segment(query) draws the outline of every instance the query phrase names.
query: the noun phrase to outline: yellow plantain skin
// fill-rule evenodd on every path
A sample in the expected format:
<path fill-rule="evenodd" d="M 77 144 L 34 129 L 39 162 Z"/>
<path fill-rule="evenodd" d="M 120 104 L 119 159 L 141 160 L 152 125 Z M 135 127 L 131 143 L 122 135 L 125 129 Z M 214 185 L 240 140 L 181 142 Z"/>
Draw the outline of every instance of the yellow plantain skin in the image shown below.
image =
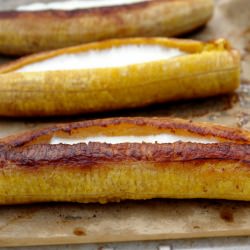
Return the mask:
<path fill-rule="evenodd" d="M 203 43 L 194 41 L 160 38 L 138 38 L 132 39 L 111 40 L 43 53 L 23 58 L 0 68 L 0 116 L 38 116 L 69 115 L 94 112 L 146 106 L 155 103 L 177 100 L 206 97 L 233 92 L 239 86 L 240 78 L 240 57 L 238 52 L 230 48 L 228 42 L 222 39 L 218 40 L 213 43 Z M 151 44 L 177 48 L 191 54 L 166 60 L 131 65 L 114 68 L 37 72 L 13 72 L 17 69 L 25 65 L 66 53 L 75 53 L 95 49 L 109 48 L 127 44 Z"/>
<path fill-rule="evenodd" d="M 13 204 L 57 201 L 80 202 L 96 202 L 105 203 L 111 201 L 118 201 L 128 199 L 174 198 L 200 198 L 213 199 L 250 200 L 250 176 L 249 165 L 244 167 L 241 162 L 218 162 L 214 163 L 212 161 L 202 163 L 198 166 L 193 162 L 172 162 L 168 164 L 145 163 L 141 162 L 136 163 L 126 162 L 99 166 L 90 170 L 76 169 L 61 166 L 55 167 L 48 165 L 40 169 L 19 169 L 14 166 L 0 171 L 0 204 Z"/>
<path fill-rule="evenodd" d="M 98 202 L 103 203 L 128 199 L 175 198 L 202 198 L 213 199 L 250 200 L 250 131 L 230 128 L 208 123 L 197 123 L 181 119 L 165 118 L 136 118 L 114 118 L 57 125 L 1 139 L 0 144 L 0 204 L 12 204 L 57 201 L 84 202 Z M 67 145 L 63 144 L 51 145 L 49 141 L 52 136 L 85 137 L 97 135 L 137 135 L 156 134 L 159 133 L 166 133 L 178 135 L 189 135 L 206 138 L 217 138 L 219 143 L 209 144 L 182 142 L 160 144 L 154 143 L 128 143 L 116 144 L 96 143 Z"/>
<path fill-rule="evenodd" d="M 211 18 L 213 11 L 213 0 L 176 0 L 172 1 L 164 0 L 152 0 L 150 1 L 128 5 L 99 8 L 95 8 L 86 10 L 64 11 L 54 10 L 56 11 L 22 12 L 12 11 L 0 12 L 0 53 L 14 55 L 23 55 L 43 51 L 71 46 L 79 44 L 111 38 L 133 37 L 146 36 L 150 37 L 157 36 L 176 36 L 193 30 L 205 24 Z"/>

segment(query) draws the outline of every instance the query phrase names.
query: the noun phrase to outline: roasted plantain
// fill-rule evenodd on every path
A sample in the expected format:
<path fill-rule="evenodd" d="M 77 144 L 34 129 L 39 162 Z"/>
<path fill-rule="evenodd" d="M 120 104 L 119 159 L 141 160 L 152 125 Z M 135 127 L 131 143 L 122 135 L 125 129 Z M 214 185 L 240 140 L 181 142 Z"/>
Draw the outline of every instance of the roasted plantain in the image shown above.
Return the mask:
<path fill-rule="evenodd" d="M 55 201 L 86 202 L 100 202 L 117 201 L 127 199 L 177 198 L 202 198 L 217 199 L 250 200 L 250 143 L 250 132 L 206 123 L 197 123 L 185 120 L 166 118 L 111 118 L 58 125 L 5 138 L 0 141 L 0 204 L 9 204 Z"/>
<path fill-rule="evenodd" d="M 209 20 L 212 15 L 213 9 L 213 0 L 177 0 L 173 1 L 165 0 L 132 0 L 114 1 L 101 0 L 97 1 L 71 1 L 45 4 L 34 4 L 26 6 L 19 6 L 16 11 L 8 11 L 0 12 L 0 54 L 21 55 L 42 51 L 66 47 L 83 43 L 112 38 L 144 36 L 176 36 L 193 30 L 203 25 Z"/>
<path fill-rule="evenodd" d="M 145 106 L 154 103 L 159 103 L 169 101 L 212 96 L 232 92 L 239 86 L 240 78 L 240 57 L 238 52 L 231 48 L 226 40 L 221 39 L 211 43 L 204 43 L 196 41 L 160 38 L 135 38 L 131 39 L 110 40 L 52 51 L 26 57 L 0 67 L 0 116 L 34 116 L 67 115 Z"/>

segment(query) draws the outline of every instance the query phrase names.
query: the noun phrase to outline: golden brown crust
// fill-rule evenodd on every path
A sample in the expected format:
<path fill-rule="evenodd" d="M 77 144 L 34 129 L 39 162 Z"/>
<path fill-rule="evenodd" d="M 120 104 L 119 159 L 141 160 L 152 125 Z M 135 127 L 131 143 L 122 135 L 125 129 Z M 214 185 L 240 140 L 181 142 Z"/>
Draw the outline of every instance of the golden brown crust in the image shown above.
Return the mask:
<path fill-rule="evenodd" d="M 198 161 L 211 159 L 216 160 L 230 160 L 246 162 L 248 163 L 250 155 L 250 149 L 249 145 L 243 145 L 250 142 L 249 132 L 238 129 L 230 128 L 208 123 L 195 123 L 191 121 L 175 118 L 152 118 L 138 117 L 134 118 L 124 117 L 122 118 L 114 118 L 93 120 L 64 124 L 60 124 L 37 130 L 26 132 L 22 134 L 8 137 L 0 141 L 1 148 L 1 161 L 6 163 L 10 161 L 16 165 L 27 166 L 54 165 L 82 166 L 86 167 L 104 162 L 117 161 L 153 161 L 157 162 L 174 161 Z M 156 129 L 160 134 L 168 131 L 173 134 L 182 132 L 182 135 L 186 133 L 207 138 L 218 138 L 229 143 L 205 144 L 181 143 L 160 144 L 138 143 L 126 143 L 113 145 L 102 143 L 96 143 L 69 145 L 52 145 L 36 142 L 39 144 L 31 145 L 40 137 L 49 137 L 62 132 L 70 135 L 77 131 L 83 133 L 88 129 L 96 127 L 99 134 L 110 127 L 114 130 L 118 131 L 124 126 L 129 126 L 135 127 L 139 130 L 144 130 L 147 128 Z M 234 144 L 236 143 L 242 143 L 242 145 Z"/>
<path fill-rule="evenodd" d="M 60 124 L 32 131 L 25 132 L 25 133 L 8 137 L 4 139 L 0 140 L 0 142 L 16 147 L 19 147 L 24 145 L 29 144 L 38 139 L 45 136 L 51 137 L 55 134 L 62 132 L 69 135 L 73 134 L 76 130 L 84 132 L 87 128 L 95 127 L 100 131 L 104 128 L 111 128 L 118 131 L 123 126 L 132 125 L 130 126 L 136 127 L 140 130 L 144 130 L 148 127 L 159 133 L 164 133 L 164 131 L 170 131 L 170 133 L 185 133 L 192 134 L 198 136 L 202 136 L 210 138 L 213 137 L 226 141 L 231 141 L 237 143 L 250 143 L 250 136 L 248 131 L 241 130 L 239 129 L 226 127 L 209 123 L 195 123 L 190 120 L 186 120 L 177 118 L 158 117 L 154 118 L 140 117 L 121 117 L 119 118 L 112 118 L 92 120 L 88 120 L 79 122 Z"/>
<path fill-rule="evenodd" d="M 0 168 L 14 165 L 17 167 L 22 167 L 36 169 L 43 166 L 50 166 L 48 167 L 56 166 L 61 167 L 65 166 L 71 168 L 69 169 L 76 167 L 84 169 L 88 169 L 91 167 L 96 167 L 101 168 L 103 164 L 119 162 L 128 164 L 127 168 L 131 162 L 152 162 L 156 163 L 177 162 L 182 162 L 193 161 L 194 166 L 205 161 L 211 161 L 215 164 L 220 161 L 239 161 L 250 166 L 250 145 L 240 144 L 224 143 L 206 144 L 177 142 L 177 143 L 162 144 L 140 143 L 124 143 L 115 145 L 103 143 L 91 143 L 87 144 L 83 143 L 74 145 L 75 146 L 62 144 L 54 145 L 33 145 L 19 149 L 9 148 L 2 148 L 0 155 Z"/>
<path fill-rule="evenodd" d="M 213 0 L 152 0 L 151 1 L 135 3 L 130 5 L 126 5 L 68 11 L 40 11 L 36 12 L 20 11 L 22 12 L 14 11 L 0 12 L 0 53 L 18 55 L 28 54 L 40 51 L 65 47 L 92 41 L 98 41 L 104 39 L 117 37 L 154 36 L 174 36 L 191 31 L 205 24 L 211 18 L 213 7 Z"/>

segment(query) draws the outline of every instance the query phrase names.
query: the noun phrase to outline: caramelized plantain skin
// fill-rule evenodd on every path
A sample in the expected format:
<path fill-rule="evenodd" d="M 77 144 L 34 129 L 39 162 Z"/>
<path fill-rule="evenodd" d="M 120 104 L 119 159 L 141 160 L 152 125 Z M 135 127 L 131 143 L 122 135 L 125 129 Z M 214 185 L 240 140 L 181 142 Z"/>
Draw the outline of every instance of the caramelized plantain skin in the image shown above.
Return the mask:
<path fill-rule="evenodd" d="M 6 138 L 0 141 L 0 204 L 12 204 L 53 201 L 88 202 L 98 202 L 102 203 L 127 199 L 176 198 L 198 198 L 244 200 L 250 200 L 250 139 L 249 132 L 206 123 L 196 123 L 180 119 L 162 118 L 113 118 L 109 119 L 90 121 L 58 125 Z M 157 133 L 169 132 L 175 134 L 194 135 L 208 138 L 212 137 L 222 141 L 217 143 L 209 144 L 183 142 L 156 144 L 158 143 L 124 143 L 118 144 L 96 143 L 68 145 L 62 144 L 50 145 L 49 140 L 54 135 L 82 136 L 84 137 L 95 134 L 119 135 L 130 134 L 139 135 Z"/>
<path fill-rule="evenodd" d="M 213 11 L 213 0 L 152 0 L 147 2 L 142 2 L 129 5 L 125 5 L 101 8 L 86 9 L 69 11 L 58 11 L 20 12 L 16 11 L 0 12 L 0 53 L 12 55 L 23 55 L 43 51 L 71 46 L 83 43 L 101 40 L 109 38 L 114 38 L 146 36 L 176 36 L 193 30 L 205 24 L 211 18 Z"/>
<path fill-rule="evenodd" d="M 240 84 L 240 55 L 236 50 L 232 49 L 226 40 L 220 39 L 211 43 L 205 43 L 189 40 L 158 38 L 136 38 L 134 39 L 124 39 L 110 40 L 33 55 L 0 67 L 0 115 L 5 116 L 48 116 L 80 114 L 147 106 L 151 104 L 177 100 L 206 97 L 233 92 Z M 31 63 L 67 53 L 74 53 L 96 49 L 100 49 L 129 44 L 149 44 L 177 48 L 189 54 L 169 59 L 147 63 L 124 66 L 113 68 L 104 68 L 77 70 L 34 72 L 14 72 L 15 70 Z"/>
<path fill-rule="evenodd" d="M 203 138 L 215 138 L 223 142 L 229 142 L 247 144 L 250 142 L 250 135 L 248 131 L 234 128 L 227 127 L 215 124 L 202 122 L 191 122 L 193 121 L 178 118 L 162 117 L 118 117 L 112 118 L 90 120 L 62 124 L 58 124 L 44 128 L 30 131 L 0 139 L 0 145 L 7 145 L 11 147 L 17 148 L 35 144 L 48 144 L 53 136 L 71 137 L 73 138 L 82 137 L 82 138 L 94 136 L 100 134 L 111 136 L 134 135 L 144 135 L 151 134 L 168 133 L 187 136 L 194 136 Z"/>

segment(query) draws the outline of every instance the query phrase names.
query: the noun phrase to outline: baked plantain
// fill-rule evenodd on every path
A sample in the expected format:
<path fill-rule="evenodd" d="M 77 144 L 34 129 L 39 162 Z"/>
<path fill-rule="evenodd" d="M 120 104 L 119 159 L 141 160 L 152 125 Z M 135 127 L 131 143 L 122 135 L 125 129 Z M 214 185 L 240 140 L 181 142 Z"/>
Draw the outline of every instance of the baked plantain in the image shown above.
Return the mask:
<path fill-rule="evenodd" d="M 0 53 L 12 55 L 21 55 L 71 46 L 83 43 L 112 38 L 147 36 L 176 36 L 193 30 L 203 25 L 209 20 L 212 15 L 213 9 L 213 0 L 177 0 L 173 1 L 165 0 L 128 0 L 118 1 L 101 0 L 97 1 L 72 1 L 44 4 L 34 4 L 26 6 L 20 6 L 14 11 L 4 11 L 0 12 Z M 71 9 L 68 10 L 67 6 Z"/>
<path fill-rule="evenodd" d="M 207 123 L 197 123 L 187 120 L 168 118 L 111 118 L 100 120 L 94 120 L 58 125 L 5 138 L 0 141 L 0 204 L 10 204 L 55 201 L 86 202 L 105 202 L 129 199 L 173 198 L 202 198 L 217 199 L 250 200 L 250 132 Z"/>
<path fill-rule="evenodd" d="M 0 116 L 34 116 L 68 115 L 137 107 L 169 101 L 212 96 L 232 92 L 239 86 L 240 78 L 240 57 L 238 52 L 230 47 L 229 43 L 225 40 L 221 39 L 211 43 L 205 43 L 189 40 L 158 38 L 133 38 L 129 39 L 110 40 L 36 54 L 31 56 L 22 58 L 9 64 L 0 67 Z"/>

